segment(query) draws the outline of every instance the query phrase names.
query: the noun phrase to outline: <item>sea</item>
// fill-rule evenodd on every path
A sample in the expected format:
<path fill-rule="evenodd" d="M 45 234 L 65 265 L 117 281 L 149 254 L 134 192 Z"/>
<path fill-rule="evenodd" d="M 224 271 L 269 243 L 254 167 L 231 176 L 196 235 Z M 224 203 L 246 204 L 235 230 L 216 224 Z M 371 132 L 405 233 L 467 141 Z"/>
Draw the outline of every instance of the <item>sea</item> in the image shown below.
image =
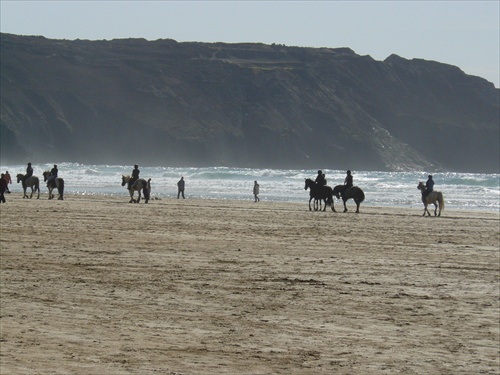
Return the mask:
<path fill-rule="evenodd" d="M 256 180 L 260 186 L 260 200 L 265 201 L 290 202 L 309 202 L 309 191 L 304 190 L 304 178 L 315 178 L 318 170 L 290 169 L 263 169 L 220 167 L 210 167 L 198 168 L 192 167 L 140 166 L 140 177 L 147 179 L 151 178 L 151 193 L 153 198 L 177 198 L 177 182 L 182 175 L 186 181 L 185 198 L 210 199 L 245 200 L 253 201 L 253 185 Z M 375 206 L 408 207 L 422 207 L 420 190 L 416 189 L 419 181 L 425 182 L 429 173 L 433 174 L 435 185 L 434 189 L 443 192 L 447 208 L 472 210 L 500 211 L 500 197 L 499 174 L 490 174 L 420 171 L 405 172 L 359 171 L 353 170 L 354 185 L 361 187 L 366 195 L 364 205 Z M 97 195 L 127 197 L 129 192 L 121 184 L 121 175 L 131 175 L 133 166 L 123 165 L 93 165 L 65 162 L 58 163 L 59 176 L 65 179 L 65 194 L 73 194 L 85 196 Z M 0 164 L 1 172 L 9 171 L 13 181 L 10 189 L 13 193 L 22 191 L 21 184 L 16 182 L 16 174 L 25 173 L 26 165 L 10 165 Z M 346 174 L 345 170 L 322 169 L 326 176 L 328 185 L 333 187 L 343 183 Z M 43 171 L 52 169 L 53 164 L 33 164 L 34 174 L 43 181 Z M 41 190 L 42 194 L 47 194 L 47 190 L 42 182 Z"/>

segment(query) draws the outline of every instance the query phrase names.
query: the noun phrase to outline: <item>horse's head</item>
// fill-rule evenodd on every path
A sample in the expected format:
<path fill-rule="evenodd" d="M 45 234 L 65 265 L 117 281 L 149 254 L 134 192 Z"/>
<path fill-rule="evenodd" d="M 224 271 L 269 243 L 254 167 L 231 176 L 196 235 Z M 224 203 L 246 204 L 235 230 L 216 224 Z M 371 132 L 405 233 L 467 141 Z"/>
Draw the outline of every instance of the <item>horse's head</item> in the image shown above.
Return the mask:
<path fill-rule="evenodd" d="M 305 180 L 305 185 L 304 189 L 307 190 L 307 189 L 312 187 L 313 185 L 314 187 L 315 182 L 312 180 L 308 178 L 306 179 Z"/>
<path fill-rule="evenodd" d="M 426 189 L 426 187 L 424 183 L 423 182 L 419 182 L 418 187 L 417 185 L 417 189 L 421 190 L 422 191 Z"/>
<path fill-rule="evenodd" d="M 17 183 L 19 183 L 22 179 L 24 176 L 23 174 L 17 174 L 16 178 L 17 176 Z"/>
<path fill-rule="evenodd" d="M 44 171 L 43 173 L 44 179 L 44 181 L 48 181 L 47 180 L 50 175 L 50 172 L 48 171 Z"/>
<path fill-rule="evenodd" d="M 340 193 L 342 185 L 337 185 L 333 190 L 333 195 L 338 199 L 342 198 L 340 197 Z"/>
<path fill-rule="evenodd" d="M 122 181 L 121 186 L 125 186 L 125 184 L 127 184 L 130 179 L 130 177 L 128 176 L 122 175 Z"/>

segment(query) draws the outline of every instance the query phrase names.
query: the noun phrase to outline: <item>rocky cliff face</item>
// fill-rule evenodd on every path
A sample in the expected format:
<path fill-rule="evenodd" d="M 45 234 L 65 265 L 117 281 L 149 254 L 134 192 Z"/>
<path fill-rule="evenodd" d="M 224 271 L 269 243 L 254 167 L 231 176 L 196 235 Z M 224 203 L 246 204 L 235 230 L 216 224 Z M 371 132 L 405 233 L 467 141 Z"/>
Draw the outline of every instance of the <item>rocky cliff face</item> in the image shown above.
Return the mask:
<path fill-rule="evenodd" d="M 318 49 L 256 44 L 178 43 L 172 40 L 149 41 L 137 39 L 102 41 L 69 41 L 1 34 L 1 149 L 3 161 L 67 161 L 102 164 L 106 163 L 199 166 L 221 165 L 247 167 L 360 169 L 367 170 L 404 170 L 408 169 L 499 172 L 499 90 L 482 78 L 469 76 L 456 67 L 431 61 L 403 59 L 394 55 L 381 62 L 366 56 L 359 56 L 349 49 Z"/>

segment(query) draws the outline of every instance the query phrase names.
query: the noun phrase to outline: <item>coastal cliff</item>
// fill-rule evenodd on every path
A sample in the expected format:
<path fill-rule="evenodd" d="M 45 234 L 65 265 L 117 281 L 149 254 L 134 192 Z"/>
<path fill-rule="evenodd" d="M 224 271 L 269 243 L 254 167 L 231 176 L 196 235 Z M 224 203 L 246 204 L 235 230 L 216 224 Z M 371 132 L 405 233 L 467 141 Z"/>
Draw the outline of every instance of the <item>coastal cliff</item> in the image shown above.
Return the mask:
<path fill-rule="evenodd" d="M 168 39 L 153 41 L 130 39 L 104 41 L 70 40 L 52 40 L 44 38 L 1 34 L 1 161 L 67 161 L 97 164 L 139 164 L 178 166 L 228 166 L 266 168 L 318 168 L 372 170 L 439 170 L 499 173 L 499 90 L 483 78 L 467 75 L 455 66 L 418 59 L 409 60 L 393 55 L 382 61 L 359 55 L 347 48 L 309 48 L 259 44 L 181 43 Z"/>

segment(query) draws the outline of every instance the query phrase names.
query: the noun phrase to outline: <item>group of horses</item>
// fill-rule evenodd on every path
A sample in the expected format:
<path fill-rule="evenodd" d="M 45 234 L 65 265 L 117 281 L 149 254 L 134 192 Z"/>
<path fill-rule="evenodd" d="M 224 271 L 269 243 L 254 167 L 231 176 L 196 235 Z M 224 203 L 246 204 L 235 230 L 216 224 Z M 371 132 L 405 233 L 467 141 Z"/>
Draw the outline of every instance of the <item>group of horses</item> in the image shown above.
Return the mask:
<path fill-rule="evenodd" d="M 38 191 L 37 200 L 40 196 L 40 182 L 38 176 L 31 176 L 25 179 L 24 180 L 25 175 L 21 174 L 17 174 L 17 183 L 22 182 L 23 192 L 23 198 L 32 198 L 34 193 Z M 61 177 L 56 177 L 49 182 L 47 187 L 49 194 L 49 199 L 55 198 L 52 190 L 57 189 L 59 195 L 58 200 L 64 200 L 64 181 Z M 50 175 L 50 171 L 44 171 L 43 174 L 45 183 L 49 179 Z M 30 188 L 31 192 L 30 196 L 27 195 L 27 189 Z"/>
<path fill-rule="evenodd" d="M 364 201 L 365 195 L 362 189 L 356 186 L 348 188 L 344 185 L 337 185 L 333 190 L 330 186 L 324 185 L 318 185 L 314 180 L 307 178 L 309 179 L 305 179 L 305 190 L 310 189 L 309 210 L 312 211 L 311 202 L 314 198 L 314 210 L 321 210 L 322 202 L 324 202 L 324 206 L 323 211 L 326 211 L 327 205 L 331 207 L 332 211 L 336 212 L 333 199 L 334 195 L 338 199 L 342 199 L 344 206 L 344 212 L 348 211 L 346 204 L 347 200 L 352 199 L 356 202 L 356 213 L 359 213 L 360 204 Z"/>
<path fill-rule="evenodd" d="M 314 211 L 321 210 L 326 212 L 327 205 L 331 207 L 332 211 L 336 212 L 334 205 L 334 196 L 338 199 L 342 199 L 344 207 L 344 212 L 348 211 L 346 203 L 349 199 L 353 199 L 356 205 L 356 213 L 359 213 L 360 204 L 364 201 L 365 195 L 362 189 L 356 186 L 346 188 L 346 185 L 337 185 L 333 189 L 329 186 L 323 186 L 319 185 L 313 180 L 309 178 L 305 180 L 305 190 L 310 189 L 309 210 L 312 211 L 311 202 L 314 198 Z M 126 185 L 130 195 L 130 203 L 139 203 L 143 194 L 146 204 L 150 200 L 151 188 L 151 179 L 146 180 L 141 178 L 129 184 L 131 177 L 127 175 L 122 175 L 122 186 Z M 426 195 L 426 185 L 420 181 L 417 188 L 421 191 L 424 208 L 423 217 L 427 213 L 430 217 L 431 215 L 427 207 L 431 204 L 435 205 L 434 216 L 440 216 L 441 212 L 444 208 L 444 197 L 442 193 L 438 191 L 432 191 Z M 40 185 L 39 178 L 35 176 L 31 176 L 24 180 L 24 174 L 17 174 L 17 182 L 23 182 L 23 198 L 32 198 L 34 193 L 38 192 L 37 199 L 40 197 Z M 49 199 L 55 198 L 53 192 L 54 188 L 58 190 L 58 200 L 64 200 L 64 179 L 57 177 L 51 180 L 47 187 L 49 192 Z M 48 170 L 43 173 L 45 183 L 49 178 L 51 174 Z M 27 188 L 31 188 L 31 193 L 28 197 Z M 138 198 L 134 199 L 135 192 L 138 192 Z M 324 209 L 321 208 L 324 201 Z"/>
<path fill-rule="evenodd" d="M 137 180 L 128 187 L 131 176 L 122 176 L 122 186 L 126 185 L 130 195 L 130 203 L 139 203 L 143 194 L 146 204 L 149 201 L 151 188 L 151 179 L 146 180 L 142 179 Z M 37 199 L 40 199 L 40 179 L 36 176 L 31 176 L 25 179 L 25 174 L 17 174 L 17 183 L 22 182 L 23 192 L 23 198 L 32 198 L 35 193 L 37 193 Z M 57 177 L 51 180 L 48 184 L 49 199 L 54 199 L 55 197 L 52 190 L 57 189 L 59 195 L 58 200 L 64 200 L 64 178 Z M 45 171 L 43 174 L 45 183 L 50 178 L 50 171 Z M 134 199 L 134 192 L 138 192 L 138 198 Z M 31 188 L 31 193 L 28 197 L 27 189 Z"/>
<path fill-rule="evenodd" d="M 313 206 L 315 211 L 320 210 L 324 201 L 324 206 L 323 211 L 326 211 L 327 204 L 331 207 L 332 211 L 336 212 L 334 205 L 334 196 L 338 199 L 342 199 L 344 206 L 344 212 L 348 211 L 346 203 L 349 199 L 353 199 L 356 205 L 356 213 L 359 213 L 360 204 L 364 201 L 365 195 L 362 189 L 356 186 L 348 187 L 344 185 L 337 185 L 333 189 L 329 186 L 324 185 L 324 186 L 319 185 L 310 178 L 305 179 L 305 190 L 310 189 L 309 210 L 312 211 L 311 202 L 314 198 Z M 442 193 L 438 191 L 433 191 L 427 194 L 425 184 L 420 181 L 417 187 L 421 191 L 422 197 L 422 202 L 424 205 L 424 210 L 423 217 L 427 213 L 429 217 L 431 215 L 427 207 L 432 204 L 435 205 L 434 216 L 440 216 L 441 212 L 444 208 L 444 197 Z"/>

